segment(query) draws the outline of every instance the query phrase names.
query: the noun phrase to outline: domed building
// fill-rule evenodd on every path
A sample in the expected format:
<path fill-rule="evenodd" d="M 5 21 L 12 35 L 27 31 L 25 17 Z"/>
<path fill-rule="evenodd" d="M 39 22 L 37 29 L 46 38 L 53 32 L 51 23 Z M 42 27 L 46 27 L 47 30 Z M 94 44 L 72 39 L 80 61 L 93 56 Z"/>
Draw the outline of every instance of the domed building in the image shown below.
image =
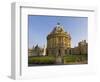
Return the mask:
<path fill-rule="evenodd" d="M 47 55 L 60 56 L 65 56 L 63 55 L 68 54 L 69 51 L 67 50 L 71 48 L 71 38 L 70 34 L 64 31 L 64 27 L 61 25 L 59 24 L 61 23 L 57 23 L 57 24 L 51 32 L 51 33 L 47 35 Z"/>

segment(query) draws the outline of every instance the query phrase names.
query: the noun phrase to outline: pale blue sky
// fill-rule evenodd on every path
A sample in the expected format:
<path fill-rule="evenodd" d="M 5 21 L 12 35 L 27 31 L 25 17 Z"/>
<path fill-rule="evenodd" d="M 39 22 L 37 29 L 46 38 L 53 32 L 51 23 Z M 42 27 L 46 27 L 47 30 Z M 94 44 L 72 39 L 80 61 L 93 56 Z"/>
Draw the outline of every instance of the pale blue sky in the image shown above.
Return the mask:
<path fill-rule="evenodd" d="M 79 41 L 83 40 L 87 40 L 88 32 L 87 34 L 88 30 L 87 31 L 88 27 L 88 18 L 86 17 L 76 17 L 72 16 L 74 17 L 68 16 L 45 16 L 33 15 L 29 15 L 28 18 L 28 36 L 29 48 L 32 48 L 33 44 L 34 46 L 38 44 L 40 47 L 43 47 L 47 40 L 46 39 L 46 38 L 48 34 L 49 33 L 50 33 L 57 24 L 58 21 L 61 25 L 63 25 L 65 31 L 69 32 L 71 36 L 72 40 L 71 43 L 73 44 L 70 46 L 74 47 L 77 46 Z"/>

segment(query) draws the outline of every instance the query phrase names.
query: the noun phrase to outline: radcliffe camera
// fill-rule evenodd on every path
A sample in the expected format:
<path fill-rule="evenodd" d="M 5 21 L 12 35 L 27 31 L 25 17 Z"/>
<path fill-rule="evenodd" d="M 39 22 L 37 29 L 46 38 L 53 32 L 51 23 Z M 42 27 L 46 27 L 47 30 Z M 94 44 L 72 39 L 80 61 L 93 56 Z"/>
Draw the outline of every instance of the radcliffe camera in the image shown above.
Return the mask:
<path fill-rule="evenodd" d="M 29 67 L 34 66 L 38 66 L 55 65 L 75 65 L 80 64 L 80 65 L 84 64 L 88 64 L 88 37 L 87 33 L 88 23 L 88 18 L 86 17 L 62 16 L 55 16 L 37 15 L 29 15 L 28 18 L 28 65 Z"/>

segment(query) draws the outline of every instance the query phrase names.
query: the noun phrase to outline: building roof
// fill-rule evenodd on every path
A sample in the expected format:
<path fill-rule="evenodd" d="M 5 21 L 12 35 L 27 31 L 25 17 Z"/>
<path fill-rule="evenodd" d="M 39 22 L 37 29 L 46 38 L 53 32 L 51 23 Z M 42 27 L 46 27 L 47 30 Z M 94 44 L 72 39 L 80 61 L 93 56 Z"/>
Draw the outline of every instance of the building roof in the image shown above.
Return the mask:
<path fill-rule="evenodd" d="M 51 34 L 50 32 L 47 36 L 47 39 L 51 37 L 60 36 L 64 36 L 69 38 L 70 40 L 71 38 L 70 33 L 69 33 L 65 31 L 64 30 L 63 26 L 59 23 L 57 23 L 57 24 L 51 32 Z"/>
<path fill-rule="evenodd" d="M 63 26 L 61 25 L 59 24 L 61 23 L 57 23 L 57 24 L 54 28 L 51 33 L 57 33 L 64 32 Z"/>

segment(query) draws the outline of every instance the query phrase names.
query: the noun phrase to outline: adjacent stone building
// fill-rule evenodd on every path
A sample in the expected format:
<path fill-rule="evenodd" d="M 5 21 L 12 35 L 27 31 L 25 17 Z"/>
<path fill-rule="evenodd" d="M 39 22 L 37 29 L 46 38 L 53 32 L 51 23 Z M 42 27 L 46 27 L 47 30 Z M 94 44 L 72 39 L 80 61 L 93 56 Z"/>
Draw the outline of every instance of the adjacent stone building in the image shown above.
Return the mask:
<path fill-rule="evenodd" d="M 47 55 L 59 56 L 63 56 L 63 55 L 67 54 L 66 50 L 71 48 L 71 37 L 69 33 L 65 32 L 63 26 L 59 24 L 61 23 L 57 23 L 57 24 L 54 28 L 50 34 L 48 34 L 47 39 Z M 66 53 L 65 54 L 65 52 L 66 52 Z"/>
<path fill-rule="evenodd" d="M 88 42 L 87 44 L 86 40 L 83 40 L 79 42 L 77 47 L 71 48 L 71 54 L 75 55 L 73 54 L 78 55 L 88 54 Z"/>
<path fill-rule="evenodd" d="M 87 44 L 86 40 L 82 40 L 82 41 L 78 43 L 79 50 L 79 54 L 89 54 L 87 53 L 88 51 L 88 42 Z"/>
<path fill-rule="evenodd" d="M 29 56 L 45 56 L 46 54 L 46 48 L 40 48 L 37 44 L 34 48 L 34 45 L 33 48 L 28 50 Z"/>
<path fill-rule="evenodd" d="M 32 56 L 32 49 L 28 49 L 28 56 Z"/>

